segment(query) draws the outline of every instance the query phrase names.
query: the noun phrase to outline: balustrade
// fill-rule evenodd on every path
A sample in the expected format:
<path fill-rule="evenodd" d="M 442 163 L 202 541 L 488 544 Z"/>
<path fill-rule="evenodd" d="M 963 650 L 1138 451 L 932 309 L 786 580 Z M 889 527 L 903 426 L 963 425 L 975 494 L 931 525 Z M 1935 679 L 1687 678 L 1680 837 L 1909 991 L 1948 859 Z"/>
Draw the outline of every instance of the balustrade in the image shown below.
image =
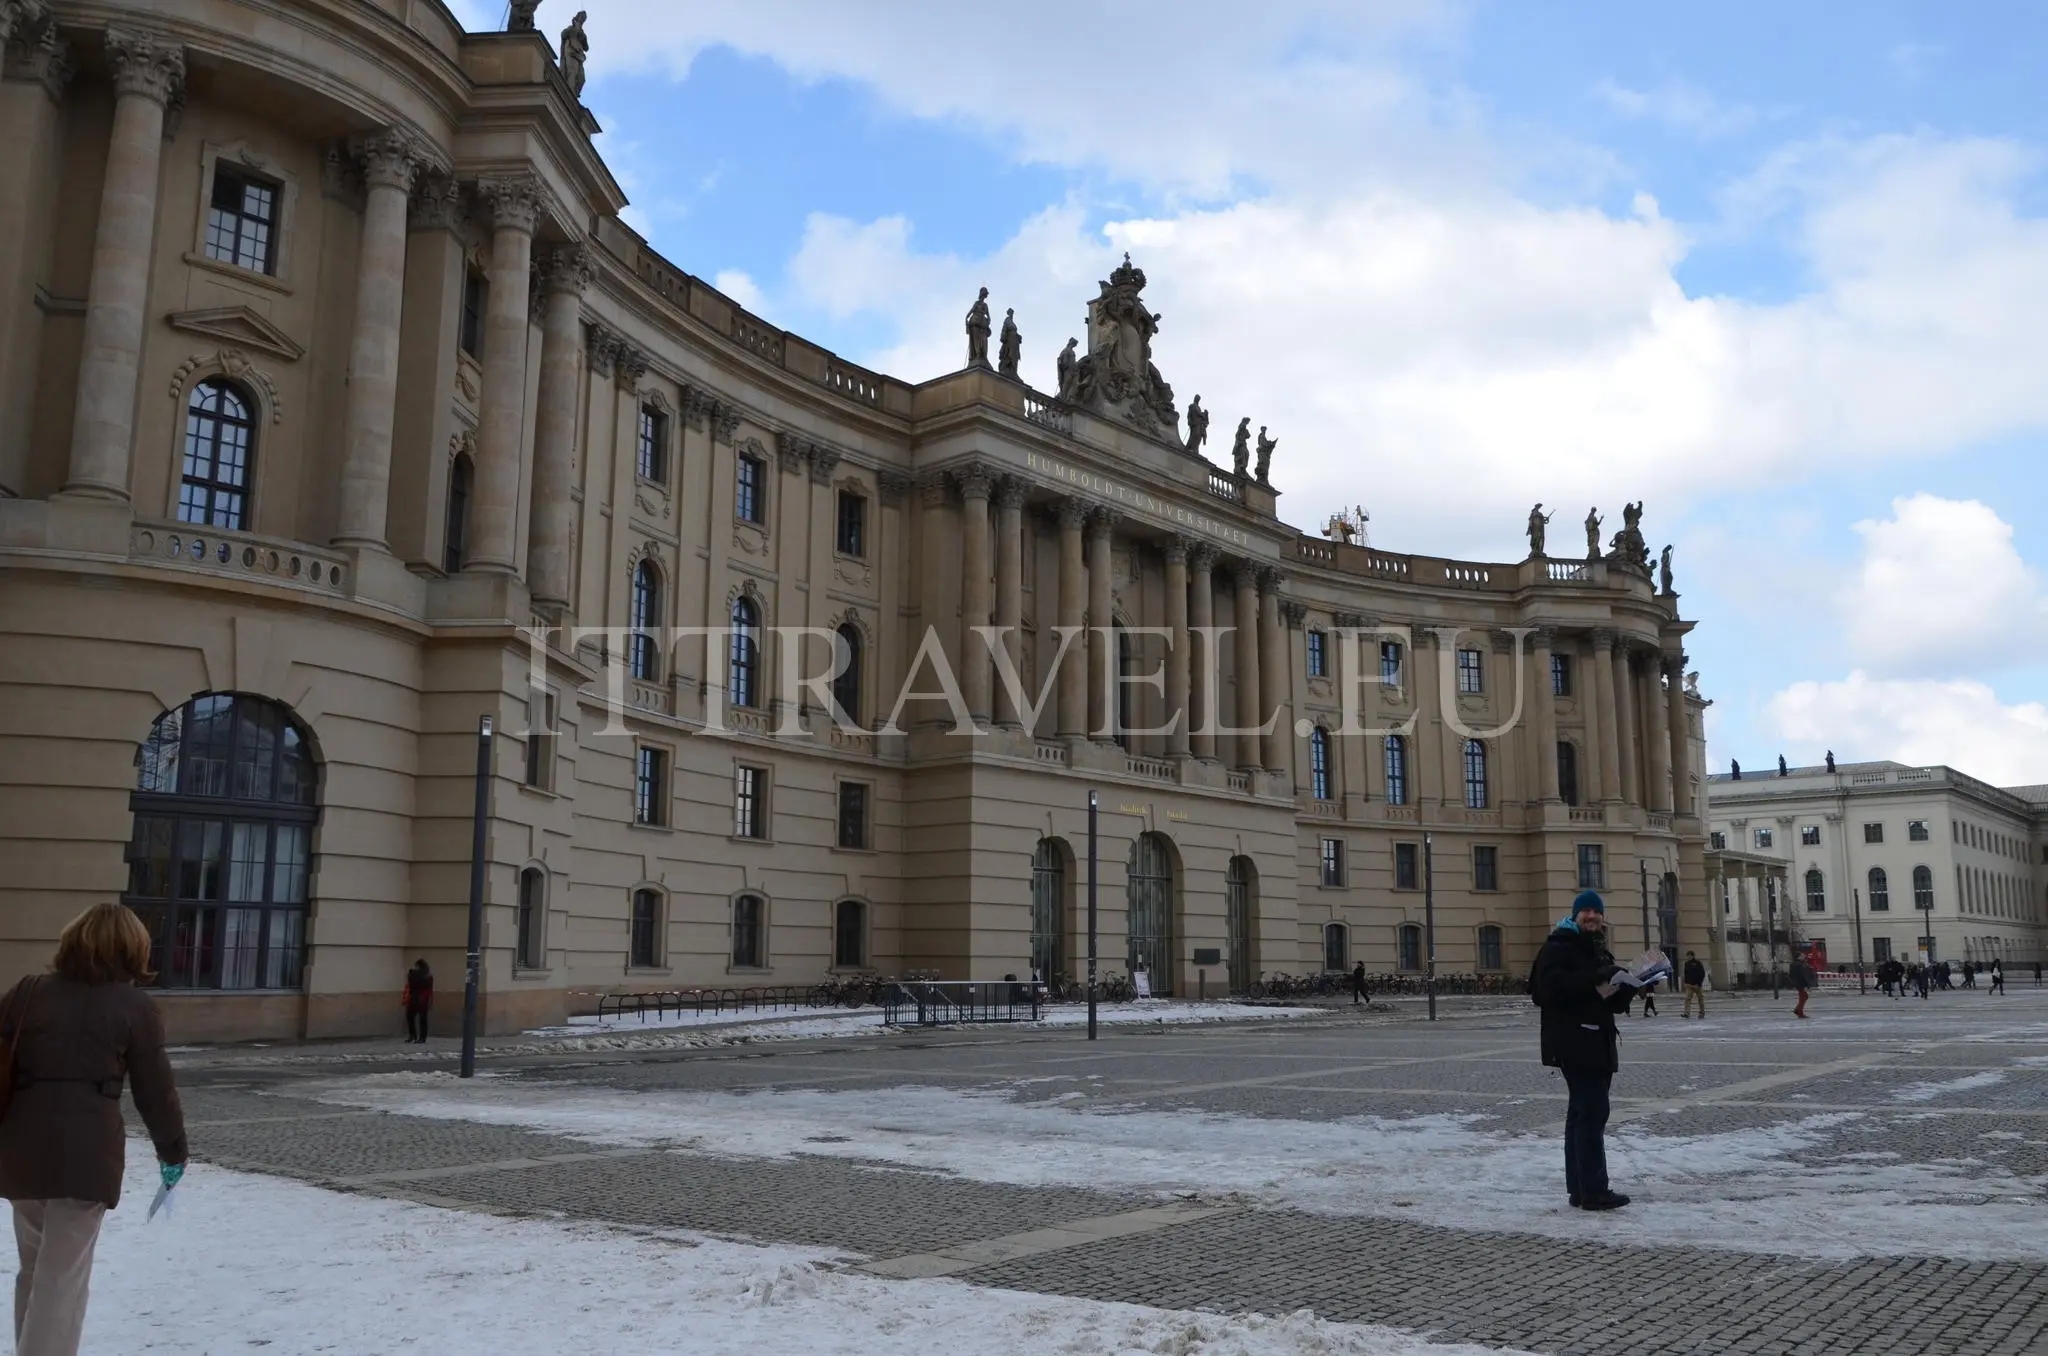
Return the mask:
<path fill-rule="evenodd" d="M 194 526 L 138 522 L 131 529 L 130 559 L 177 568 L 244 578 L 337 595 L 342 594 L 347 558 L 310 549 L 300 544 L 281 542 L 248 534 Z"/>
<path fill-rule="evenodd" d="M 1126 760 L 1126 769 L 1129 774 L 1157 780 L 1170 781 L 1175 780 L 1176 773 L 1175 766 L 1171 761 L 1134 756 L 1128 756 Z"/>
<path fill-rule="evenodd" d="M 1070 409 L 1027 389 L 1024 395 L 1025 416 L 1028 422 L 1061 434 L 1071 436 L 1073 432 L 1073 417 Z"/>
<path fill-rule="evenodd" d="M 1232 502 L 1243 502 L 1243 490 L 1241 484 L 1233 477 L 1213 469 L 1208 473 L 1207 488 L 1211 494 Z"/>

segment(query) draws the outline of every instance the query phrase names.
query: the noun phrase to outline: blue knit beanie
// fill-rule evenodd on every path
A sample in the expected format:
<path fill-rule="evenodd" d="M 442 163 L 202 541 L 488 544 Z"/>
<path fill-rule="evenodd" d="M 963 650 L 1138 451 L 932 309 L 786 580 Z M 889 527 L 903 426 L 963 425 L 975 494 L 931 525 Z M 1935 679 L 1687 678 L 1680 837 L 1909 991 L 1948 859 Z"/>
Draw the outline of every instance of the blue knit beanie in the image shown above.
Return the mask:
<path fill-rule="evenodd" d="M 1600 913 L 1604 916 L 1605 908 L 1603 899 L 1596 891 L 1588 889 L 1579 893 L 1574 900 L 1571 911 L 1574 918 L 1583 911 L 1590 910 Z"/>

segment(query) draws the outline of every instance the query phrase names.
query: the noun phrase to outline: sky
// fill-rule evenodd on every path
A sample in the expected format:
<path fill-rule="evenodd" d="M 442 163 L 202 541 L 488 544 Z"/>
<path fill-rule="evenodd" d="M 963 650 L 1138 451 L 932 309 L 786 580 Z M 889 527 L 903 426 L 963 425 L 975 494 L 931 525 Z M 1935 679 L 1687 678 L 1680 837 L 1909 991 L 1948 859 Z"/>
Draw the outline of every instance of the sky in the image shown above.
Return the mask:
<path fill-rule="evenodd" d="M 1876 759 L 1950 764 L 1997 784 L 2048 782 L 2048 511 L 2039 492 L 2048 437 L 2048 10 L 2037 3 L 1623 3 L 1619 0 L 1046 0 L 1031 6 L 916 0 L 576 0 L 589 10 L 589 105 L 606 130 L 596 143 L 633 201 L 625 216 L 667 257 L 776 323 L 865 365 L 917 382 L 962 365 L 962 315 L 982 284 L 1022 328 L 1025 379 L 1051 390 L 1055 355 L 1124 250 L 1145 270 L 1161 326 L 1154 358 L 1182 400 L 1199 392 L 1222 432 L 1244 415 L 1272 428 L 1282 518 L 1312 532 L 1341 507 L 1365 506 L 1375 547 L 1471 560 L 1519 560 L 1531 503 L 1557 511 L 1551 542 L 1577 542 L 1588 505 L 1618 528 L 1622 504 L 1641 499 L 1652 550 L 1668 543 L 1708 712 L 1711 766 Z M 497 27 L 501 0 L 455 0 L 471 27 Z M 538 21 L 552 35 L 573 13 L 554 0 Z"/>

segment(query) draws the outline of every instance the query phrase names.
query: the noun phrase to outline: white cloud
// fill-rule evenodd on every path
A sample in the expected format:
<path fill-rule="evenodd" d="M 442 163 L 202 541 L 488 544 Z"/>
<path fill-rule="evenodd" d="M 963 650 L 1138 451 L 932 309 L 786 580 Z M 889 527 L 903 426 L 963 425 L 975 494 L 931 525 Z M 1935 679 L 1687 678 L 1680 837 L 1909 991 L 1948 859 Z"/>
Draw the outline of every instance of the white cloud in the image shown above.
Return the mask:
<path fill-rule="evenodd" d="M 722 270 L 716 274 L 712 281 L 714 287 L 745 309 L 757 313 L 764 303 L 762 291 L 751 276 L 741 270 Z"/>
<path fill-rule="evenodd" d="M 2037 701 L 2004 705 L 1990 686 L 1970 680 L 1890 680 L 1874 678 L 1859 669 L 1840 681 L 1794 683 L 1769 701 L 1768 716 L 1802 761 L 1816 761 L 1823 750 L 1832 748 L 1842 760 L 1891 759 L 1914 765 L 1945 763 L 1996 785 L 2015 785 L 2048 782 L 2048 707 Z"/>
<path fill-rule="evenodd" d="M 1597 83 L 1594 93 L 1614 111 L 1626 117 L 1659 123 L 1676 131 L 1707 140 L 1734 135 L 1757 126 L 1766 116 L 1761 110 L 1746 104 L 1723 102 L 1704 89 L 1683 80 L 1669 80 L 1649 89 L 1636 90 L 1610 80 Z"/>
<path fill-rule="evenodd" d="M 2039 638 L 2048 613 L 2039 582 L 2013 545 L 2013 529 L 1983 502 L 1950 500 L 1924 493 L 1894 500 L 1892 518 L 1855 524 L 1863 540 L 1862 563 L 1844 599 L 1846 632 L 1854 654 L 1882 672 L 1936 674 L 1976 673 L 2022 661 L 2039 651 Z"/>

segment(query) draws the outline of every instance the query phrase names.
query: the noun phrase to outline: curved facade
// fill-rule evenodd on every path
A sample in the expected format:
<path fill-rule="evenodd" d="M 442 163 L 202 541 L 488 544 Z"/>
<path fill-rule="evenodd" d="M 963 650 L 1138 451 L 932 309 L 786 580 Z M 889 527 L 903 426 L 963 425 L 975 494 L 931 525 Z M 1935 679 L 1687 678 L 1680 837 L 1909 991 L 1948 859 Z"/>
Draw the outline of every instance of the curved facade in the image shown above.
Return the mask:
<path fill-rule="evenodd" d="M 384 1031 L 411 958 L 461 974 L 478 719 L 494 719 L 483 1006 L 491 1030 L 557 1019 L 611 989 L 808 983 L 835 972 L 940 971 L 951 978 L 1081 967 L 1088 790 L 1100 792 L 1100 956 L 1113 971 L 1145 958 L 1155 991 L 1185 992 L 1361 959 L 1374 974 L 1423 964 L 1426 894 L 1441 971 L 1520 970 L 1580 879 L 1603 881 L 1629 946 L 1639 876 L 1676 897 L 1649 919 L 1652 940 L 1705 950 L 1698 698 L 1682 680 L 1687 623 L 1626 540 L 1604 554 L 1487 564 L 1389 554 L 1301 533 L 1281 520 L 1263 470 L 1204 459 L 1155 364 L 1139 269 L 1119 268 L 1092 303 L 1088 346 L 1049 395 L 981 362 L 917 386 L 862 369 L 758 319 L 653 251 L 617 218 L 625 199 L 590 144 L 596 127 L 541 34 L 464 34 L 436 0 L 0 0 L 8 51 L 0 123 L 0 309 L 0 903 L 8 972 L 30 968 L 80 906 L 119 893 L 158 928 L 167 1013 L 183 1039 Z"/>

